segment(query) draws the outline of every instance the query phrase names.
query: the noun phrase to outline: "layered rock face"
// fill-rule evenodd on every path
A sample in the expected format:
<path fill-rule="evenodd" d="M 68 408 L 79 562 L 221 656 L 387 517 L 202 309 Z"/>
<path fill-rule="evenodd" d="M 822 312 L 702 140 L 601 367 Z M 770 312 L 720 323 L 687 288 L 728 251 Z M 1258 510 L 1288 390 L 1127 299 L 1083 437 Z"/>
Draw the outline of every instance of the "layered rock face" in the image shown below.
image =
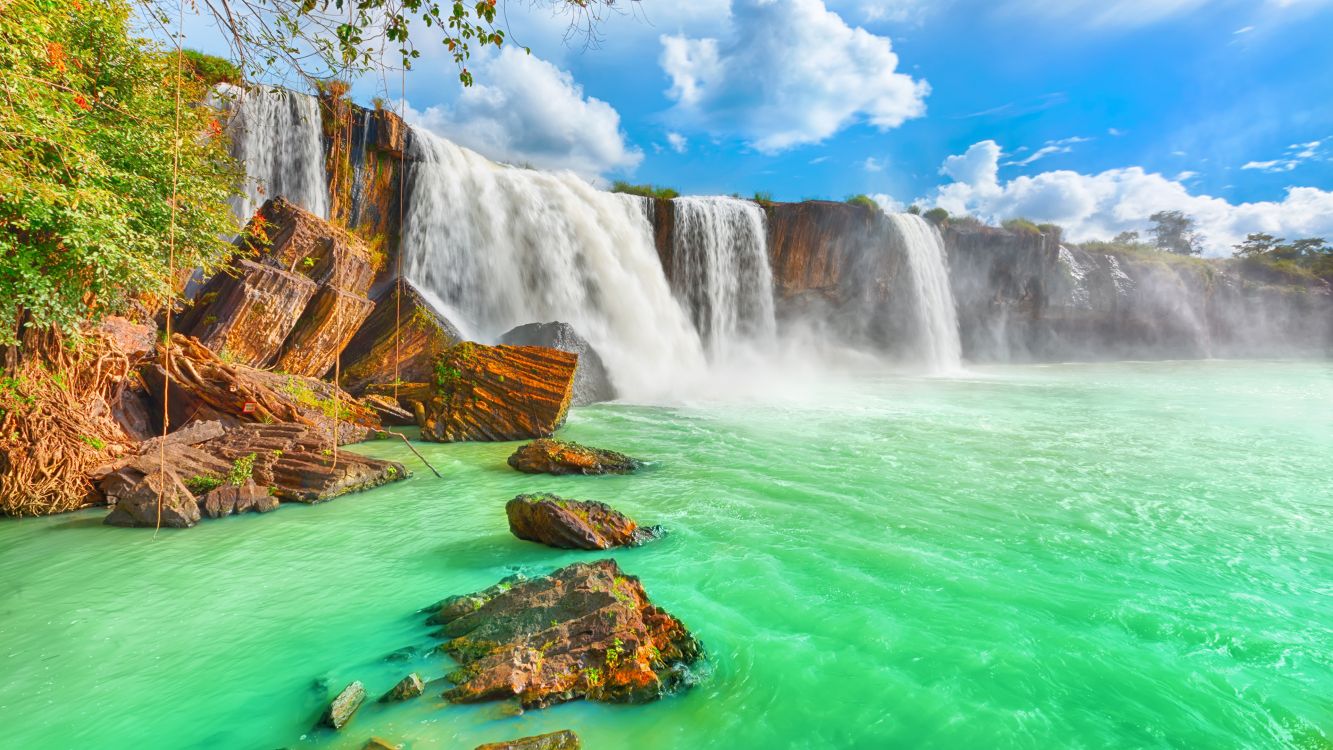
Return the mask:
<path fill-rule="evenodd" d="M 419 419 L 423 438 L 437 442 L 476 441 L 502 441 L 549 436 L 564 423 L 572 397 L 577 355 L 549 348 L 520 346 L 486 346 L 465 341 L 448 349 L 436 359 L 429 395 Z"/>
<path fill-rule="evenodd" d="M 215 275 L 203 286 L 190 309 L 177 321 L 177 329 L 238 364 L 274 368 L 292 374 L 319 378 L 334 368 L 334 360 L 374 308 L 367 296 L 375 271 L 368 248 L 355 236 L 278 197 L 266 202 L 237 241 L 240 254 L 228 270 Z"/>
<path fill-rule="evenodd" d="M 399 284 L 391 285 L 377 300 L 374 310 L 350 342 L 343 356 L 342 385 L 353 393 L 362 393 L 371 384 L 391 384 L 396 379 L 402 382 L 423 383 L 433 380 L 435 359 L 449 348 L 463 340 L 458 330 L 409 281 L 403 280 Z"/>
<path fill-rule="evenodd" d="M 506 332 L 500 339 L 501 344 L 520 346 L 539 346 L 557 349 L 579 355 L 574 384 L 573 406 L 581 406 L 613 400 L 618 396 L 607 371 L 600 357 L 590 343 L 568 324 L 559 322 L 525 324 Z"/>
<path fill-rule="evenodd" d="M 441 626 L 442 649 L 463 666 L 448 678 L 456 685 L 444 697 L 460 703 L 517 698 L 524 707 L 539 707 L 582 698 L 611 702 L 643 702 L 653 700 L 689 682 L 689 666 L 701 658 L 703 649 L 679 620 L 650 603 L 638 579 L 624 574 L 612 559 L 589 563 L 577 563 L 540 578 L 499 584 L 478 594 L 448 599 L 433 608 L 430 622 Z"/>

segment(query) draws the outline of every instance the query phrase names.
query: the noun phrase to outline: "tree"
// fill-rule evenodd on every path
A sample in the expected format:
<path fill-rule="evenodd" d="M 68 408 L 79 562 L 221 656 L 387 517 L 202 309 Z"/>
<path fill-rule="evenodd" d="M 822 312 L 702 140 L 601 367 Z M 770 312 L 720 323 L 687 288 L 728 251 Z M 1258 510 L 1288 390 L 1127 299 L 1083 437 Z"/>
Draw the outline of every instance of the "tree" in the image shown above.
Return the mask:
<path fill-rule="evenodd" d="M 1234 257 L 1242 258 L 1263 256 L 1267 255 L 1284 241 L 1267 233 L 1250 233 L 1243 242 L 1234 246 Z"/>
<path fill-rule="evenodd" d="M 1177 209 L 1170 211 L 1160 211 L 1150 216 L 1149 220 L 1155 224 L 1152 230 L 1158 249 L 1182 255 L 1197 255 L 1201 253 L 1202 239 L 1195 230 L 1195 220 Z"/>
<path fill-rule="evenodd" d="M 910 214 L 919 216 L 922 214 L 922 210 L 920 206 L 916 204 L 912 204 L 907 208 L 906 212 Z"/>
<path fill-rule="evenodd" d="M 1118 245 L 1134 245 L 1139 244 L 1141 240 L 1139 231 L 1122 231 L 1113 238 L 1112 243 Z"/>
<path fill-rule="evenodd" d="M 505 31 L 496 24 L 497 13 L 505 7 L 495 0 L 452 1 L 444 0 L 201 0 L 202 10 L 212 16 L 227 38 L 233 55 L 247 74 L 265 74 L 276 68 L 288 70 L 310 81 L 352 77 L 369 70 L 382 70 L 396 63 L 408 70 L 419 54 L 410 37 L 423 26 L 435 34 L 458 66 L 460 83 L 470 87 L 474 78 L 467 65 L 474 48 L 501 47 L 506 41 Z M 607 13 L 621 9 L 615 0 L 530 0 L 530 5 L 543 5 L 570 16 L 566 38 L 581 34 L 589 45 L 597 43 L 597 28 Z M 150 5 L 164 27 L 169 25 L 177 7 L 175 0 L 142 0 Z"/>
<path fill-rule="evenodd" d="M 949 220 L 950 216 L 947 210 L 939 207 L 935 207 L 925 212 L 923 216 L 927 220 L 935 224 L 941 224 Z"/>
<path fill-rule="evenodd" d="M 168 256 L 174 253 L 175 269 L 215 268 L 231 248 L 221 238 L 236 231 L 227 202 L 240 177 L 228 154 L 214 110 L 190 105 L 202 99 L 206 87 L 177 54 L 130 36 L 130 0 L 67 3 L 44 0 L 15 0 L 0 13 L 0 217 L 0 344 L 16 344 L 23 321 L 72 332 L 81 321 L 121 309 L 139 294 L 163 299 L 174 293 L 174 281 L 168 273 Z M 177 70 L 181 71 L 180 100 L 176 96 Z"/>

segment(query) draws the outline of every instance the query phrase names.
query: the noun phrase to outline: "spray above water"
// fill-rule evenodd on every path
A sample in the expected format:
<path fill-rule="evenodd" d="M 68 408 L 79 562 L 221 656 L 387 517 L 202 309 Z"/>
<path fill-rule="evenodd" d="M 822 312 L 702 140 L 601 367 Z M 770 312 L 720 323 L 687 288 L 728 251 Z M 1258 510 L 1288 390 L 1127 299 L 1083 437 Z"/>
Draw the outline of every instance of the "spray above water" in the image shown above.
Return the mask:
<path fill-rule="evenodd" d="M 776 334 L 772 274 L 768 258 L 764 213 L 756 204 L 738 199 L 721 197 L 674 198 L 674 226 L 671 276 L 676 294 L 686 308 L 712 356 L 719 356 L 730 346 L 741 340 L 764 345 L 772 342 Z"/>
<path fill-rule="evenodd" d="M 559 320 L 570 324 L 591 342 L 606 362 L 618 389 L 631 398 L 653 398 L 672 390 L 680 373 L 703 369 L 704 357 L 699 337 L 672 295 L 656 253 L 650 225 L 637 198 L 601 192 L 571 173 L 551 173 L 499 165 L 423 130 L 413 129 L 409 148 L 410 180 L 402 243 L 405 275 L 444 304 L 446 314 L 459 316 L 455 323 L 482 341 L 493 341 L 515 325 Z"/>
<path fill-rule="evenodd" d="M 243 165 L 246 177 L 242 191 L 232 199 L 233 212 L 241 222 L 246 222 L 267 199 L 281 196 L 315 214 L 327 219 L 329 203 L 319 105 L 314 97 L 279 88 L 257 87 L 245 88 L 221 83 L 214 92 L 214 101 L 229 112 L 227 131 L 232 143 L 232 155 Z"/>

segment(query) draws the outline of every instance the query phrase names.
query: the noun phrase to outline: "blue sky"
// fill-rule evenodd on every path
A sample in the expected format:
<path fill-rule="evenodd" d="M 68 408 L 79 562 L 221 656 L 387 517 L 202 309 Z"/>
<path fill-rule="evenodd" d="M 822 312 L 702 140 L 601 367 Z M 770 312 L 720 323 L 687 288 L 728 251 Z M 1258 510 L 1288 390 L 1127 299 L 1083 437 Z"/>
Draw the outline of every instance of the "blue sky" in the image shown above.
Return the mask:
<path fill-rule="evenodd" d="M 872 194 L 888 207 L 917 202 L 999 219 L 1017 215 L 1064 223 L 1078 240 L 1141 227 L 1151 211 L 1177 207 L 1197 217 L 1215 255 L 1248 231 L 1333 235 L 1333 60 L 1328 49 L 1333 0 L 645 0 L 629 4 L 624 13 L 611 15 L 600 27 L 601 45 L 565 41 L 568 18 L 514 2 L 508 14 L 511 39 L 533 50 L 486 54 L 475 61 L 476 87 L 461 91 L 453 64 L 421 34 L 423 58 L 405 80 L 411 120 L 500 160 L 574 170 L 593 180 L 625 179 L 675 187 L 685 193 L 770 193 L 780 201 Z M 360 98 L 367 99 L 378 89 L 396 99 L 400 81 L 359 83 Z"/>

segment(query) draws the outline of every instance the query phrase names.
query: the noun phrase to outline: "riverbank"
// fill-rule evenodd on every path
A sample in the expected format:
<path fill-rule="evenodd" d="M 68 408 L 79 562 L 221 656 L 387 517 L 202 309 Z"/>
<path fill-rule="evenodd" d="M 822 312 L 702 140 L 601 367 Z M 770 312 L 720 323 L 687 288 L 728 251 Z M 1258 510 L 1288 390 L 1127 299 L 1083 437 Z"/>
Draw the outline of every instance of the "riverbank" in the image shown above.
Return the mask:
<path fill-rule="evenodd" d="M 1332 523 L 1325 458 L 1333 445 L 1333 366 L 1327 362 L 1207 362 L 981 368 L 957 379 L 854 377 L 758 403 L 730 401 L 675 408 L 604 405 L 575 410 L 560 437 L 626 452 L 652 462 L 632 477 L 553 477 L 518 474 L 505 464 L 515 444 L 418 444 L 447 480 L 420 471 L 412 480 L 314 507 L 284 506 L 271 515 L 222 519 L 184 532 L 104 529 L 99 511 L 0 523 L 0 712 L 12 718 L 5 741 L 30 746 L 359 747 L 372 734 L 440 749 L 570 727 L 591 747 L 986 746 L 1151 745 L 1163 738 L 1184 746 L 1299 747 L 1320 741 L 1321 697 L 1333 690 L 1329 605 L 1319 585 L 1333 577 L 1333 558 L 1320 540 Z M 499 706 L 449 706 L 434 687 L 411 704 L 361 713 L 341 736 L 307 735 L 332 690 L 358 678 L 377 696 L 409 670 L 379 657 L 429 640 L 417 608 L 448 595 L 482 589 L 518 569 L 541 572 L 572 562 L 613 557 L 709 647 L 709 673 L 698 688 L 653 704 L 625 708 L 579 702 L 507 718 Z M 608 553 L 561 552 L 515 539 L 507 530 L 504 503 L 531 490 L 600 501 L 671 532 L 651 545 Z M 353 450 L 409 463 L 403 446 L 377 441 Z M 431 680 L 448 671 L 443 658 L 413 662 Z"/>

